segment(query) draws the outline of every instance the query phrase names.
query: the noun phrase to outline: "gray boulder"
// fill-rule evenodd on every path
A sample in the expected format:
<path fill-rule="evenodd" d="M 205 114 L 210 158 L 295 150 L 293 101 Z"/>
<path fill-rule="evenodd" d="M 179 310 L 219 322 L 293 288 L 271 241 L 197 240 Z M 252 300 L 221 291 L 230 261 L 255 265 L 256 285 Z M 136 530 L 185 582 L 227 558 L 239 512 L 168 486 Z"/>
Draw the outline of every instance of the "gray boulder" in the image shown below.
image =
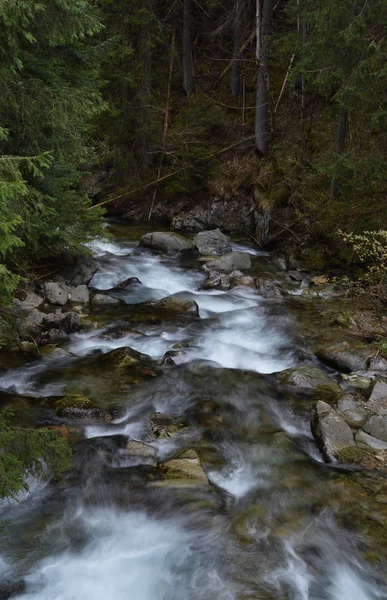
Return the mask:
<path fill-rule="evenodd" d="M 48 302 L 52 304 L 63 306 L 69 301 L 69 293 L 70 291 L 67 285 L 59 283 L 53 282 L 46 282 L 44 285 L 45 296 Z"/>
<path fill-rule="evenodd" d="M 215 288 L 220 289 L 225 291 L 230 289 L 231 286 L 230 277 L 229 275 L 220 273 L 215 271 L 211 271 L 208 275 L 206 279 L 203 284 L 203 289 L 211 289 Z"/>
<path fill-rule="evenodd" d="M 374 415 L 366 423 L 363 428 L 365 432 L 374 437 L 380 440 L 387 442 L 387 415 Z"/>
<path fill-rule="evenodd" d="M 285 384 L 290 385 L 306 390 L 322 392 L 337 393 L 341 392 L 340 386 L 328 375 L 325 372 L 313 367 L 307 366 L 300 367 L 297 367 L 283 371 L 278 376 L 280 381 Z"/>
<path fill-rule="evenodd" d="M 387 414 L 387 383 L 384 381 L 377 381 L 374 386 L 372 390 L 371 395 L 368 401 L 367 406 L 370 411 L 374 413 L 381 414 Z"/>
<path fill-rule="evenodd" d="M 46 317 L 45 313 L 43 313 L 37 309 L 33 309 L 27 316 L 26 319 L 26 325 L 28 326 L 41 325 Z"/>
<path fill-rule="evenodd" d="M 358 447 L 365 449 L 374 450 L 378 451 L 387 450 L 387 442 L 382 441 L 368 434 L 362 430 L 359 430 L 355 435 L 355 440 Z"/>
<path fill-rule="evenodd" d="M 54 313 L 44 314 L 42 325 L 48 329 L 52 329 L 59 330 L 68 334 L 78 331 L 82 327 L 80 316 L 75 312 L 71 311 L 66 313 Z"/>
<path fill-rule="evenodd" d="M 32 292 L 28 292 L 25 297 L 23 301 L 16 299 L 14 300 L 13 305 L 16 308 L 22 311 L 29 312 L 35 309 L 39 308 L 44 301 L 44 298 Z"/>
<path fill-rule="evenodd" d="M 167 253 L 178 253 L 183 252 L 196 251 L 196 247 L 193 242 L 174 232 L 154 232 L 143 235 L 138 246 L 150 248 Z"/>
<path fill-rule="evenodd" d="M 186 313 L 193 314 L 199 317 L 199 308 L 197 304 L 194 300 L 187 298 L 182 298 L 175 296 L 169 296 L 150 304 L 157 309 L 172 311 L 180 313 Z"/>
<path fill-rule="evenodd" d="M 258 293 L 264 298 L 271 298 L 282 297 L 284 294 L 284 292 L 279 286 L 269 282 L 267 282 L 258 286 Z"/>
<path fill-rule="evenodd" d="M 369 416 L 369 415 L 360 402 L 355 399 L 355 397 L 350 394 L 346 394 L 338 401 L 337 408 L 338 412 L 345 420 L 350 427 L 358 428 L 365 424 Z"/>
<path fill-rule="evenodd" d="M 226 273 L 230 273 L 236 270 L 241 270 L 239 271 L 247 270 L 251 268 L 251 260 L 249 254 L 237 251 L 238 252 L 231 252 L 219 258 L 209 262 L 205 265 L 205 269 L 211 271 L 218 271 Z"/>
<path fill-rule="evenodd" d="M 350 373 L 355 371 L 374 370 L 387 370 L 387 362 L 383 357 L 375 356 L 373 352 L 365 348 L 352 347 L 346 342 L 335 345 L 320 349 L 316 352 L 316 356 L 324 363 L 336 369 L 345 373 Z"/>
<path fill-rule="evenodd" d="M 315 408 L 315 412 L 312 418 L 311 426 L 312 432 L 325 458 L 329 461 L 335 458 L 338 458 L 340 454 L 344 449 L 355 445 L 354 437 L 349 426 L 341 416 L 329 405 L 326 402 L 318 401 Z"/>
<path fill-rule="evenodd" d="M 218 256 L 226 254 L 233 251 L 229 242 L 229 238 L 218 229 L 209 231 L 203 231 L 199 233 L 194 237 L 193 241 L 201 254 L 206 255 L 218 255 Z"/>
<path fill-rule="evenodd" d="M 231 288 L 232 287 L 238 287 L 240 286 L 247 287 L 255 289 L 256 288 L 256 284 L 254 278 L 250 276 L 244 275 L 241 271 L 237 270 L 231 273 L 229 277 L 230 277 Z"/>
<path fill-rule="evenodd" d="M 92 306 L 110 306 L 119 305 L 120 301 L 116 298 L 114 298 L 106 294 L 96 294 L 91 296 L 91 300 L 90 301 Z"/>
<path fill-rule="evenodd" d="M 80 255 L 69 258 L 67 256 L 65 264 L 60 271 L 59 274 L 69 285 L 76 287 L 80 285 L 88 285 L 98 269 L 98 262 L 91 256 Z"/>
<path fill-rule="evenodd" d="M 89 302 L 89 295 L 90 297 L 89 291 L 86 285 L 80 285 L 70 290 L 72 291 L 71 292 L 71 301 L 75 303 L 86 304 L 90 303 Z"/>

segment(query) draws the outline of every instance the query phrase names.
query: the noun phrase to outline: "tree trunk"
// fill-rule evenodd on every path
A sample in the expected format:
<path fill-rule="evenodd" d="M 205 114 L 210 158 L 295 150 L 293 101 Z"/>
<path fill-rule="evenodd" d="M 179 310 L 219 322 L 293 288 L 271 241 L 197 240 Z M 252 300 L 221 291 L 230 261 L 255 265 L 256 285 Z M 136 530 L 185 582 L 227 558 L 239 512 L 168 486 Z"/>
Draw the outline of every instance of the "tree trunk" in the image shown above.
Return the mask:
<path fill-rule="evenodd" d="M 269 86 L 269 39 L 272 27 L 272 0 L 256 0 L 256 57 L 258 69 L 257 74 L 256 110 L 255 121 L 255 131 L 256 147 L 260 155 L 268 154 L 269 146 L 268 100 Z"/>
<path fill-rule="evenodd" d="M 231 91 L 233 97 L 239 96 L 241 92 L 241 70 L 240 66 L 241 50 L 242 28 L 242 0 L 236 0 L 234 10 L 235 10 L 234 31 L 234 36 L 233 55 L 231 73 Z"/>
<path fill-rule="evenodd" d="M 336 198 L 339 193 L 339 184 L 338 171 L 340 167 L 341 160 L 344 153 L 347 128 L 348 116 L 348 112 L 346 108 L 341 104 L 339 115 L 339 122 L 337 136 L 337 158 L 335 166 L 335 171 L 332 178 L 331 185 L 330 195 L 331 199 Z"/>
<path fill-rule="evenodd" d="M 142 72 L 141 86 L 139 92 L 139 96 L 141 104 L 141 113 L 140 118 L 141 122 L 140 139 L 140 153 L 146 166 L 153 165 L 153 157 L 150 139 L 150 132 L 151 116 L 150 112 L 151 96 L 151 88 L 150 84 L 151 72 L 151 23 L 145 23 L 141 30 L 141 36 L 139 42 L 139 55 Z"/>
<path fill-rule="evenodd" d="M 192 0 L 184 0 L 183 30 L 183 86 L 188 98 L 194 91 L 193 62 L 193 52 L 192 29 Z"/>

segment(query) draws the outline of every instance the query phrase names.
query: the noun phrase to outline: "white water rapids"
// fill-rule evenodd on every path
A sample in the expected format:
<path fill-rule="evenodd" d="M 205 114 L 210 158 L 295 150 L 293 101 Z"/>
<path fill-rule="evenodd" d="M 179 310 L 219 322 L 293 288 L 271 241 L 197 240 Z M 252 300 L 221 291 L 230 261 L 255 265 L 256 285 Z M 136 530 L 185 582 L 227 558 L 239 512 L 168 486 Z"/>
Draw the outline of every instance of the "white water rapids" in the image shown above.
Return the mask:
<path fill-rule="evenodd" d="M 338 524 L 330 508 L 308 513 L 308 499 L 303 505 L 302 496 L 313 490 L 323 498 L 325 479 L 320 480 L 318 458 L 304 413 L 299 414 L 280 399 L 269 397 L 257 377 L 286 369 L 299 363 L 293 337 L 294 322 L 284 305 L 266 303 L 253 290 L 242 288 L 225 292 L 202 290 L 205 276 L 199 266 L 184 266 L 174 260 L 145 251 L 137 252 L 130 237 L 95 241 L 89 245 L 101 264 L 90 285 L 100 291 L 110 290 L 128 277 L 136 277 L 143 283 L 120 295 L 129 306 L 178 293 L 197 301 L 201 317 L 191 322 L 142 324 L 132 331 L 113 321 L 101 318 L 92 329 L 74 335 L 64 347 L 74 356 L 54 360 L 47 357 L 0 373 L 0 391 L 43 397 L 67 393 L 71 379 L 43 378 L 52 369 L 70 373 L 80 362 L 121 347 L 129 347 L 158 361 L 177 344 L 184 343 L 184 351 L 173 357 L 176 365 L 169 376 L 129 392 L 130 400 L 123 414 L 108 423 L 84 426 L 85 438 L 121 434 L 137 440 L 146 437 L 146 419 L 153 410 L 177 415 L 193 407 L 196 378 L 204 368 L 211 394 L 216 394 L 217 381 L 230 375 L 230 384 L 221 389 L 217 401 L 225 410 L 227 426 L 236 430 L 205 435 L 205 421 L 192 436 L 204 436 L 204 450 L 213 443 L 222 459 L 205 469 L 215 491 L 171 493 L 167 490 L 145 486 L 139 476 L 113 472 L 100 481 L 96 464 L 83 464 L 82 478 L 71 491 L 38 491 L 17 506 L 4 507 L 0 519 L 9 523 L 6 536 L 0 545 L 0 599 L 35 600 L 379 600 L 387 598 L 386 587 L 361 556 L 357 537 Z M 312 447 L 308 455 L 281 448 L 286 437 L 302 439 Z M 168 454 L 175 441 L 167 439 L 153 442 L 159 453 Z M 249 251 L 256 262 L 268 257 L 239 243 L 235 249 Z M 281 528 L 293 512 L 296 521 L 298 509 L 301 517 L 296 527 Z M 2 595 L 1 580 L 10 585 L 10 595 Z M 241 515 L 245 515 L 242 535 L 238 538 Z M 22 588 L 12 589 L 12 583 L 23 580 Z M 269 519 L 260 515 L 264 506 Z M 232 370 L 244 369 L 234 376 Z"/>

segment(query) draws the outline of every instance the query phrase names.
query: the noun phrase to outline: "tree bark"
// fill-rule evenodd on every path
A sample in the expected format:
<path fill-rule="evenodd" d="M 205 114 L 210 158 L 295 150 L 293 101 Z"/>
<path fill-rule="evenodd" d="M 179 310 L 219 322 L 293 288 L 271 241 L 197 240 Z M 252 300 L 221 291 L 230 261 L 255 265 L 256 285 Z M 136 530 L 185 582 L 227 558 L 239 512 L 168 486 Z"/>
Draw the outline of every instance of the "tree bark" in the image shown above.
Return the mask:
<path fill-rule="evenodd" d="M 192 0 L 184 0 L 183 30 L 183 86 L 188 98 L 194 91 L 193 60 L 192 14 Z"/>
<path fill-rule="evenodd" d="M 256 43 L 257 76 L 256 108 L 255 123 L 255 130 L 256 148 L 260 155 L 264 155 L 268 153 L 269 149 L 269 130 L 268 113 L 269 87 L 270 83 L 269 78 L 269 48 L 270 36 L 272 28 L 272 0 L 256 0 Z"/>
<path fill-rule="evenodd" d="M 141 36 L 139 42 L 139 57 L 142 70 L 142 75 L 141 86 L 139 92 L 139 96 L 141 104 L 141 110 L 140 153 L 143 158 L 144 163 L 148 166 L 153 165 L 153 157 L 150 136 L 150 130 L 151 116 L 150 112 L 151 94 L 150 80 L 151 76 L 151 23 L 145 23 L 141 29 Z"/>
<path fill-rule="evenodd" d="M 339 115 L 339 120 L 337 136 L 337 149 L 336 147 L 337 158 L 335 166 L 335 172 L 333 176 L 331 181 L 330 198 L 332 199 L 336 198 L 339 194 L 339 182 L 338 171 L 342 157 L 344 153 L 348 119 L 348 112 L 346 108 L 341 104 Z"/>
<path fill-rule="evenodd" d="M 232 96 L 236 97 L 241 94 L 241 68 L 240 64 L 241 52 L 242 26 L 242 0 L 235 0 L 235 5 L 234 9 L 235 13 L 234 28 L 234 36 L 233 55 L 231 71 L 231 88 Z"/>

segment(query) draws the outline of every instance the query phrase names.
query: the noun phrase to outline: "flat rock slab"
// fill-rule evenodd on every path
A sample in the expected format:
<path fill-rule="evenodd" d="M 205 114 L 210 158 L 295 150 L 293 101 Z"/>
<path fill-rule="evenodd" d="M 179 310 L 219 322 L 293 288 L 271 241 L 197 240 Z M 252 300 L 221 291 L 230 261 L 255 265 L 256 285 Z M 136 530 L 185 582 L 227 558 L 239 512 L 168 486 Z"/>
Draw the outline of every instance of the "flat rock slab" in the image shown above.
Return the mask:
<path fill-rule="evenodd" d="M 278 377 L 281 383 L 294 386 L 306 390 L 326 392 L 339 393 L 342 391 L 339 385 L 327 374 L 323 371 L 314 367 L 305 366 L 285 370 L 278 374 Z"/>
<path fill-rule="evenodd" d="M 154 485 L 165 487 L 188 487 L 200 485 L 209 485 L 208 479 L 201 465 L 200 460 L 196 452 L 190 449 L 185 451 L 174 458 L 162 464 L 162 479 Z"/>
<path fill-rule="evenodd" d="M 148 233 L 143 236 L 140 241 L 139 246 L 153 249 L 168 253 L 176 253 L 193 251 L 197 251 L 195 244 L 191 241 L 176 233 L 170 232 L 155 232 L 151 233 Z"/>
<path fill-rule="evenodd" d="M 364 430 L 359 430 L 355 435 L 355 440 L 357 445 L 361 448 L 375 450 L 379 451 L 382 450 L 387 450 L 387 443 L 368 434 Z"/>
<path fill-rule="evenodd" d="M 209 262 L 205 265 L 205 269 L 211 271 L 217 271 L 227 273 L 231 273 L 236 270 L 244 271 L 245 270 L 249 270 L 251 267 L 251 260 L 249 254 L 247 253 L 237 251 L 235 252 L 231 252 L 219 258 Z"/>

